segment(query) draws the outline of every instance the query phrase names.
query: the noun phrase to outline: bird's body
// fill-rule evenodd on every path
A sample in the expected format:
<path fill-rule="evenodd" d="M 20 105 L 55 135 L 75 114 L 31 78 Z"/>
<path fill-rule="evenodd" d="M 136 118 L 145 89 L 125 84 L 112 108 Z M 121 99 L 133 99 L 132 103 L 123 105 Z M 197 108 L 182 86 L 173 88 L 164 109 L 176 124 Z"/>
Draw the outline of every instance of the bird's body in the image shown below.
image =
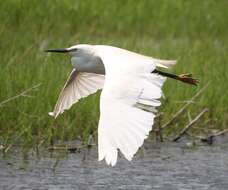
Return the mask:
<path fill-rule="evenodd" d="M 160 105 L 159 99 L 162 94 L 161 88 L 166 78 L 158 73 L 155 67 L 162 67 L 167 68 L 177 63 L 173 60 L 161 60 L 135 53 L 130 51 L 115 47 L 102 45 L 90 45 L 82 44 L 63 49 L 46 50 L 49 52 L 68 52 L 71 56 L 71 61 L 74 68 L 63 89 L 60 95 L 53 112 L 49 114 L 56 117 L 65 110 L 68 109 L 81 98 L 85 97 L 95 92 L 100 89 L 103 89 L 101 94 L 100 103 L 100 116 L 98 130 L 98 148 L 99 160 L 105 159 L 107 163 L 113 166 L 116 164 L 119 149 L 122 152 L 126 159 L 131 160 L 133 156 L 151 131 L 155 115 L 156 107 Z M 188 75 L 178 76 L 174 75 L 177 79 L 185 82 L 182 78 L 192 79 Z"/>
<path fill-rule="evenodd" d="M 142 60 L 144 60 L 144 62 L 153 62 L 156 66 L 168 68 L 167 67 L 173 64 L 175 64 L 175 60 L 164 60 L 154 59 L 154 58 L 142 55 L 123 49 L 111 46 L 103 45 L 94 45 L 80 44 L 82 45 L 77 45 L 72 47 L 72 49 L 76 48 L 78 49 L 77 51 L 72 53 L 72 55 L 74 55 L 71 59 L 72 64 L 74 68 L 75 68 L 80 72 L 86 72 L 100 74 L 105 74 L 105 70 L 102 58 L 105 59 L 109 59 L 111 55 L 112 60 L 116 60 L 115 64 L 119 71 L 120 71 L 120 69 L 118 63 L 120 64 L 119 59 L 123 60 L 121 62 L 126 59 L 128 61 L 124 64 L 121 65 L 124 66 L 126 65 L 126 63 L 130 63 L 130 68 L 131 68 L 135 69 L 129 61 L 129 59 L 136 61 L 142 62 Z M 114 65 L 112 64 L 107 64 L 106 67 L 110 65 L 111 65 L 112 69 Z M 141 63 L 140 67 L 142 67 L 142 63 Z"/>

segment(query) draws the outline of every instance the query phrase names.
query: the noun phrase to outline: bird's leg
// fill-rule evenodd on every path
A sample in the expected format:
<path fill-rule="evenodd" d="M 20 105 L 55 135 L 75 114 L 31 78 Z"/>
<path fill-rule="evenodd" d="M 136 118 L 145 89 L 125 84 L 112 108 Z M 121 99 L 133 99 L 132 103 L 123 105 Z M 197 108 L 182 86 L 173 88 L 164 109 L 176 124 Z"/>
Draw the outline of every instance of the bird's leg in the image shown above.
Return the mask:
<path fill-rule="evenodd" d="M 169 73 L 167 73 L 156 69 L 151 73 L 156 73 L 163 76 L 178 80 L 188 84 L 195 85 L 197 85 L 197 83 L 200 82 L 196 79 L 192 78 L 192 74 L 183 74 L 177 75 Z"/>

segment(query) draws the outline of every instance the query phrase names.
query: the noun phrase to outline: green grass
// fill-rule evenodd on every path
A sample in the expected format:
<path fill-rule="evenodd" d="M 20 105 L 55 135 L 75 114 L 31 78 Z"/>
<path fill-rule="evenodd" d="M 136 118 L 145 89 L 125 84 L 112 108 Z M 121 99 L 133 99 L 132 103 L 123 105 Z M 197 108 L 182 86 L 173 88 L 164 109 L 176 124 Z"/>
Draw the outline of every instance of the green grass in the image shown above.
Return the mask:
<path fill-rule="evenodd" d="M 49 142 L 54 139 L 68 140 L 78 138 L 86 139 L 90 133 L 96 132 L 99 114 L 99 93 L 81 101 L 70 110 L 66 112 L 55 121 L 46 114 L 53 109 L 59 92 L 63 85 L 71 69 L 69 57 L 61 55 L 49 55 L 41 51 L 45 48 L 70 46 L 78 43 L 105 44 L 117 46 L 163 59 L 178 59 L 178 63 L 172 71 L 178 73 L 192 72 L 200 81 L 200 85 L 195 87 L 185 85 L 168 79 L 163 89 L 166 97 L 160 110 L 164 113 L 162 117 L 162 123 L 168 120 L 183 104 L 182 102 L 189 99 L 209 81 L 210 85 L 200 98 L 189 108 L 188 112 L 192 117 L 205 107 L 209 107 L 209 113 L 201 123 L 206 127 L 211 124 L 215 128 L 222 129 L 228 127 L 228 92 L 227 88 L 228 74 L 228 20 L 228 1 L 224 0 L 217 1 L 207 0 L 191 0 L 187 1 L 179 0 L 172 1 L 168 0 L 145 0 L 140 1 L 132 0 L 118 0 L 114 1 L 104 0 L 51 0 L 9 0 L 0 2 L 0 54 L 1 58 L 0 67 L 0 102 L 34 85 L 41 83 L 39 90 L 29 93 L 33 97 L 21 97 L 6 104 L 0 108 L 0 144 L 7 145 L 20 142 L 26 146 L 32 146 L 36 143 Z M 184 114 L 178 125 L 180 127 L 186 122 L 188 118 Z"/>

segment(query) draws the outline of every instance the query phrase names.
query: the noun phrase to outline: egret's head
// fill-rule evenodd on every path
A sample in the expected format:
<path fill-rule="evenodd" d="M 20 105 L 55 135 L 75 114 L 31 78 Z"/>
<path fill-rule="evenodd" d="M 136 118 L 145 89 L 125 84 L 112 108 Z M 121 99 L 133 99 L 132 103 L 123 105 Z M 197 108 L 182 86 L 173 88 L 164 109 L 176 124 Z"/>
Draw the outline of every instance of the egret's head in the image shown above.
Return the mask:
<path fill-rule="evenodd" d="M 77 56 L 88 55 L 94 52 L 93 51 L 92 45 L 82 44 L 78 44 L 80 45 L 75 45 L 68 48 L 63 48 L 53 49 L 49 49 L 45 50 L 45 52 L 58 53 L 67 53 L 73 57 Z"/>

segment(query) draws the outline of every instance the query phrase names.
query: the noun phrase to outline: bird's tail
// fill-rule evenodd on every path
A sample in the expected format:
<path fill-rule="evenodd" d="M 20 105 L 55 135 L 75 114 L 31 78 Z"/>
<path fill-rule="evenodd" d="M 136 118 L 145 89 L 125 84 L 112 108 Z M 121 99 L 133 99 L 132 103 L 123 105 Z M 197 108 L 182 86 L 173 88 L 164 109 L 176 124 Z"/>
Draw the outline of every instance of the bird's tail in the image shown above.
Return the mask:
<path fill-rule="evenodd" d="M 176 60 L 166 60 L 158 59 L 154 59 L 155 62 L 157 67 L 167 68 L 171 68 L 172 67 L 176 64 Z"/>

